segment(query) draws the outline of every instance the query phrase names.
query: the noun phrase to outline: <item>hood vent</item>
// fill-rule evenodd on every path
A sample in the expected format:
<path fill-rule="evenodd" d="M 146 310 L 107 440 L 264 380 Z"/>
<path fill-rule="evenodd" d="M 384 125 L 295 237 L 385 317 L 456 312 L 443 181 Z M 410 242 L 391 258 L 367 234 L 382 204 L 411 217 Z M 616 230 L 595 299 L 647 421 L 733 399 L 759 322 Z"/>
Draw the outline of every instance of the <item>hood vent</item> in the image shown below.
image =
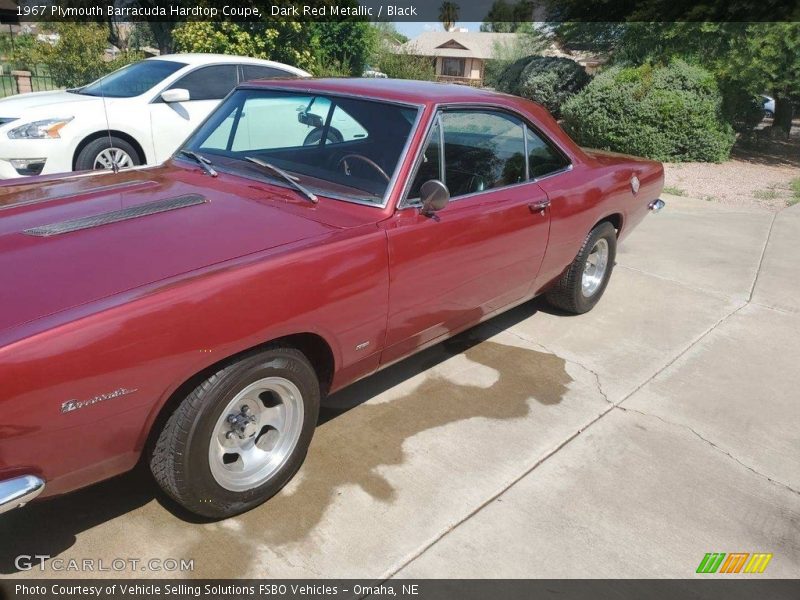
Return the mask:
<path fill-rule="evenodd" d="M 26 235 L 45 237 L 64 234 L 155 214 L 205 203 L 209 201 L 203 196 L 195 194 L 186 195 L 137 205 L 122 209 L 85 217 L 35 227 L 23 231 Z"/>

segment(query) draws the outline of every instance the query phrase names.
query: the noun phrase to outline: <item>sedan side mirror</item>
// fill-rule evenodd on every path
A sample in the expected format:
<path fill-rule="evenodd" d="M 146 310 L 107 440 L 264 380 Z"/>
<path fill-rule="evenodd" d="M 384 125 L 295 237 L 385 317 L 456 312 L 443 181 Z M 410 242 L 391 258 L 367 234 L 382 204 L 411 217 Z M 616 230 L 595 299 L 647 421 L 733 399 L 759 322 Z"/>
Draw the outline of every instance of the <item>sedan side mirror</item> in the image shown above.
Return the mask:
<path fill-rule="evenodd" d="M 426 216 L 431 216 L 436 212 L 443 209 L 448 204 L 450 197 L 449 190 L 442 181 L 435 179 L 424 182 L 420 189 L 420 198 L 422 205 L 420 212 Z"/>
<path fill-rule="evenodd" d="M 190 94 L 189 90 L 181 88 L 174 88 L 162 92 L 160 96 L 163 101 L 169 103 L 185 102 L 190 101 Z"/>

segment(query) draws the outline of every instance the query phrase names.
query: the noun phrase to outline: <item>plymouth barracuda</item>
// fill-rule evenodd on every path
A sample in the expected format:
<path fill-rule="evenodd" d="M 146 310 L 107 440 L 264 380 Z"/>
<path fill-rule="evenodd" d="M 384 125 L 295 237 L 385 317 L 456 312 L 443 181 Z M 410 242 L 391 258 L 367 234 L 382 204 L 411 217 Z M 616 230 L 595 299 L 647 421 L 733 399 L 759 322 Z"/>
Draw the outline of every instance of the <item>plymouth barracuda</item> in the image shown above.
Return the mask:
<path fill-rule="evenodd" d="M 249 82 L 235 89 L 164 165 L 118 171 L 39 177 L 0 184 L 0 508 L 4 512 L 34 499 L 59 495 L 130 470 L 142 459 L 167 495 L 191 511 L 213 519 L 244 512 L 273 496 L 300 469 L 315 428 L 321 398 L 361 378 L 540 294 L 564 312 L 584 313 L 602 297 L 613 269 L 617 244 L 650 212 L 662 208 L 663 167 L 657 162 L 578 147 L 542 107 L 521 98 L 458 86 L 382 79 L 297 80 Z"/>

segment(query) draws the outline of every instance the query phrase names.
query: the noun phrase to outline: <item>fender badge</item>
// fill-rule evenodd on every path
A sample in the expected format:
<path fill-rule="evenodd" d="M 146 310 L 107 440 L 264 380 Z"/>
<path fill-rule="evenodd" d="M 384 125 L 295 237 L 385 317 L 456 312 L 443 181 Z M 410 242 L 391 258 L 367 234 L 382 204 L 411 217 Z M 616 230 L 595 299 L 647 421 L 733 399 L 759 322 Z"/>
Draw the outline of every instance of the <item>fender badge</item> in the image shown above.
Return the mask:
<path fill-rule="evenodd" d="M 137 391 L 137 389 L 120 388 L 111 392 L 99 395 L 86 400 L 78 400 L 72 399 L 61 404 L 61 413 L 67 413 L 96 404 L 103 401 L 119 397 L 133 393 Z"/>
<path fill-rule="evenodd" d="M 640 182 L 637 176 L 634 175 L 630 180 L 631 188 L 634 194 L 638 193 L 640 186 Z"/>

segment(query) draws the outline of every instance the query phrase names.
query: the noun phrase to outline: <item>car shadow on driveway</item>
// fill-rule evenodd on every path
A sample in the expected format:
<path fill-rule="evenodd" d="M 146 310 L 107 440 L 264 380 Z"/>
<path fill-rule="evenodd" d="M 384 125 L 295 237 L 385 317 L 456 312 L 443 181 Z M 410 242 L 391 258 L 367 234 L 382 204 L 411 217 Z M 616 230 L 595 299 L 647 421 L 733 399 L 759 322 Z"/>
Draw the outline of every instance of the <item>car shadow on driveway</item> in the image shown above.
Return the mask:
<path fill-rule="evenodd" d="M 175 517 L 189 524 L 199 524 L 209 522 L 184 510 L 161 492 L 150 475 L 147 465 L 142 460 L 133 471 L 70 494 L 33 504 L 0 516 L 0 574 L 13 574 L 21 572 L 15 561 L 19 555 L 45 555 L 55 558 L 74 545 L 79 534 L 94 527 L 123 516 L 155 500 Z M 323 428 L 342 415 L 375 397 L 459 354 L 470 352 L 498 332 L 497 319 L 487 322 L 495 326 L 474 328 L 358 382 L 326 399 L 321 409 L 318 426 Z M 503 326 L 508 328 L 540 311 L 553 312 L 542 300 L 536 299 L 505 313 L 502 320 Z M 541 403 L 559 402 L 569 380 L 565 373 L 558 376 L 555 389 L 542 394 Z M 432 421 L 428 427 L 482 415 L 469 413 L 476 407 L 469 408 L 466 402 L 464 408 L 458 405 L 441 422 Z M 521 397 L 517 408 L 495 418 L 514 418 L 523 409 L 527 398 Z M 496 356 L 503 348 L 492 347 L 493 361 L 505 358 Z M 526 361 L 529 357 L 523 356 L 516 360 Z M 119 547 L 124 549 L 124 540 L 120 540 Z"/>

